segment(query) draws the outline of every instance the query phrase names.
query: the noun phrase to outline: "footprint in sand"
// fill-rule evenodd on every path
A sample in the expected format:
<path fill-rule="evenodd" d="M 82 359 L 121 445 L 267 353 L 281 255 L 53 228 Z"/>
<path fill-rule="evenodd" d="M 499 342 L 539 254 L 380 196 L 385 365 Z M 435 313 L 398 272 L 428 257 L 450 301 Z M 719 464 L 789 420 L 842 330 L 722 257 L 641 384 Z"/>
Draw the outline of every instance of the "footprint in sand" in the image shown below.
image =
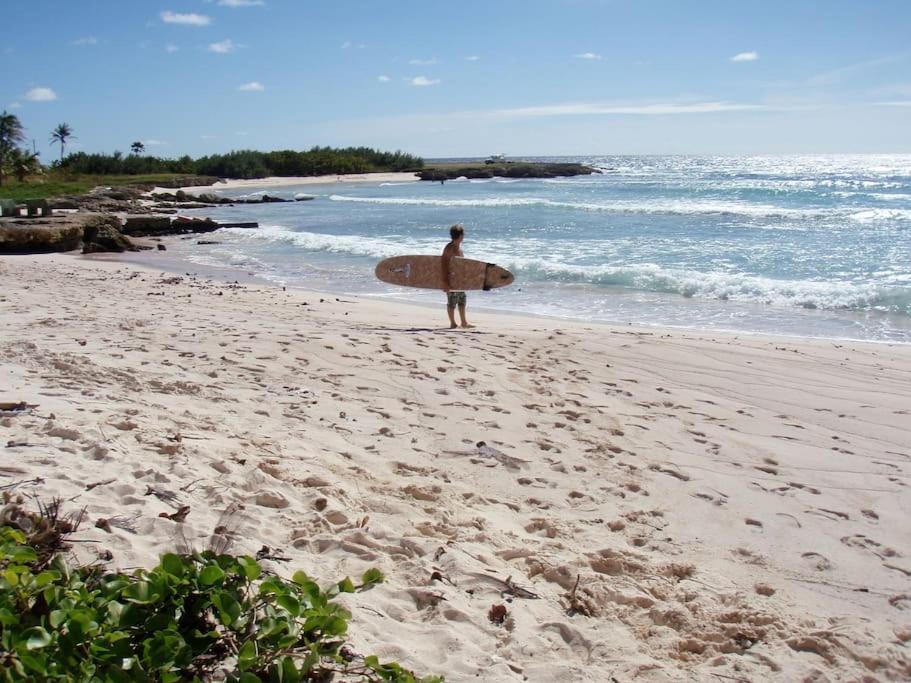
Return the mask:
<path fill-rule="evenodd" d="M 801 555 L 802 560 L 811 568 L 817 571 L 827 571 L 833 568 L 832 563 L 824 556 L 815 552 L 806 552 Z"/>

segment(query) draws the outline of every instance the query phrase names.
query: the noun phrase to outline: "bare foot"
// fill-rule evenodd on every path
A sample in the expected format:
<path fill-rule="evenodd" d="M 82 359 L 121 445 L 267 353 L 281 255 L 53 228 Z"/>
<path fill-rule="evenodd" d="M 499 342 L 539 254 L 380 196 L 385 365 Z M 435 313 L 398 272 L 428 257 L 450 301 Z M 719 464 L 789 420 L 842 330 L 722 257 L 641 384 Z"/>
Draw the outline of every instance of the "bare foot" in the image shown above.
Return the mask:
<path fill-rule="evenodd" d="M 464 329 L 471 329 L 475 328 L 475 326 L 467 323 L 464 323 L 460 326 Z"/>
<path fill-rule="evenodd" d="M 450 325 L 450 329 L 457 329 L 458 326 L 454 323 L 453 323 Z"/>

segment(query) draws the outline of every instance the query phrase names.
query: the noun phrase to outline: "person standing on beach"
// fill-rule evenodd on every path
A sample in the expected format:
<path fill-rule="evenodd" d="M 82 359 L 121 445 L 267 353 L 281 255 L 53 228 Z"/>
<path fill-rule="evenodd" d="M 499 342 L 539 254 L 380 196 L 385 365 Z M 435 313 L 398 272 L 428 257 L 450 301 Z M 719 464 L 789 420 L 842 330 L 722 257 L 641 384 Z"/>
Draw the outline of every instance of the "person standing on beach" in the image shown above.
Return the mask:
<path fill-rule="evenodd" d="M 450 328 L 454 329 L 458 327 L 455 320 L 455 309 L 458 307 L 462 328 L 473 328 L 466 320 L 466 309 L 467 299 L 465 291 L 451 289 L 451 274 L 452 258 L 457 257 L 463 257 L 461 246 L 464 236 L 464 227 L 457 224 L 450 227 L 451 240 L 445 247 L 442 254 L 442 263 L 444 287 L 447 297 L 447 311 L 450 323 Z"/>

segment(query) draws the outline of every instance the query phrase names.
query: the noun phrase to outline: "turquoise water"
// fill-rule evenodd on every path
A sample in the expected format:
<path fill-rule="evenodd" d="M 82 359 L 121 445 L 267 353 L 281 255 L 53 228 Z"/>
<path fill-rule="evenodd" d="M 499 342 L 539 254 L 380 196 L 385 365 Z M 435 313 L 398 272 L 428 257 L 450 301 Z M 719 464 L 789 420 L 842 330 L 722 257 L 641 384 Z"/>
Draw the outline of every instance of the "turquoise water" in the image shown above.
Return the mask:
<path fill-rule="evenodd" d="M 766 156 L 760 157 L 628 156 L 558 159 L 588 162 L 604 170 L 603 174 L 565 179 L 448 181 L 444 184 L 415 182 L 283 186 L 263 190 L 277 196 L 315 195 L 314 201 L 214 209 L 203 212 L 221 220 L 258 220 L 259 230 L 222 230 L 213 236 L 221 245 L 201 246 L 188 239 L 176 247 L 182 255 L 201 264 L 235 266 L 287 285 L 440 304 L 442 294 L 386 286 L 373 278 L 373 266 L 382 257 L 410 253 L 438 254 L 448 239 L 448 226 L 459 221 L 466 227 L 465 256 L 496 262 L 516 272 L 515 286 L 470 296 L 470 306 L 583 320 L 911 343 L 911 155 L 885 156 Z M 242 191 L 219 191 L 220 195 L 241 196 Z"/>

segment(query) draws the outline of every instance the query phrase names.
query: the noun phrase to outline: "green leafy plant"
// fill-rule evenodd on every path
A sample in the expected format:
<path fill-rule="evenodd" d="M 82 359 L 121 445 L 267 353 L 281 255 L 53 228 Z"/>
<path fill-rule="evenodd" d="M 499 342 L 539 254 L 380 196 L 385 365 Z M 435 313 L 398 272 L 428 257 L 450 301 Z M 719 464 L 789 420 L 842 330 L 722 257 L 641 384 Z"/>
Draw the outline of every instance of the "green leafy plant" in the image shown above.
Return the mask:
<path fill-rule="evenodd" d="M 296 572 L 290 581 L 266 573 L 253 557 L 221 555 L 208 551 L 183 555 L 164 554 L 156 567 L 127 574 L 105 572 L 100 566 L 70 567 L 59 552 L 49 555 L 47 550 L 61 540 L 42 515 L 11 516 L 9 503 L 3 510 L 4 526 L 0 526 L 0 681 L 61 681 L 150 682 L 205 681 L 217 678 L 239 683 L 353 680 L 407 683 L 442 681 L 438 678 L 419 679 L 396 663 L 381 663 L 375 656 L 361 657 L 345 645 L 350 613 L 332 599 L 340 594 L 365 590 L 384 580 L 380 571 L 368 570 L 357 585 L 348 577 L 324 590 L 304 572 Z"/>

